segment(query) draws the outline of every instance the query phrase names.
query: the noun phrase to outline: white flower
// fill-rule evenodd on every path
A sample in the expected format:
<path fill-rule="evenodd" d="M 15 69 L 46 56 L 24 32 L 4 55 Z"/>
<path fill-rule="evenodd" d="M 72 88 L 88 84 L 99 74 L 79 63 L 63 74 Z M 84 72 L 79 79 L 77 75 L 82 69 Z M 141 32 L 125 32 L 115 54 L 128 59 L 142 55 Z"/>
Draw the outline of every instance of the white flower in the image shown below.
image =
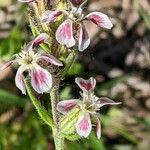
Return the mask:
<path fill-rule="evenodd" d="M 92 129 L 92 123 L 94 123 L 96 127 L 95 129 L 96 129 L 97 138 L 99 139 L 101 136 L 101 124 L 99 119 L 97 115 L 97 111 L 100 110 L 101 107 L 105 105 L 116 105 L 120 104 L 119 102 L 117 103 L 110 99 L 106 97 L 102 97 L 100 98 L 94 95 L 94 90 L 96 83 L 96 81 L 92 76 L 89 80 L 85 80 L 81 78 L 76 78 L 76 80 L 75 81 L 82 90 L 84 92 L 80 95 L 82 96 L 81 100 L 77 99 L 66 100 L 59 102 L 57 106 L 57 110 L 63 114 L 65 114 L 76 107 L 79 107 L 81 111 L 80 112 L 79 117 L 76 124 L 76 132 L 81 136 L 86 138 L 87 137 L 88 137 Z"/>
<path fill-rule="evenodd" d="M 42 33 L 38 36 L 26 46 L 24 48 L 21 52 L 15 55 L 14 54 L 14 59 L 10 61 L 3 65 L 0 69 L 1 71 L 5 69 L 11 65 L 15 63 L 16 63 L 20 66 L 19 67 L 16 74 L 15 79 L 16 86 L 21 90 L 23 94 L 26 94 L 26 91 L 23 78 L 24 78 L 23 72 L 28 71 L 28 73 L 31 78 L 31 84 L 34 90 L 39 93 L 43 93 L 49 91 L 52 86 L 52 75 L 45 69 L 41 67 L 38 63 L 41 60 L 45 61 L 50 64 L 52 64 L 58 66 L 62 66 L 63 64 L 58 60 L 52 56 L 50 55 L 36 53 L 33 51 L 34 47 L 35 47 L 42 43 L 47 41 L 48 37 L 49 36 L 45 33 Z"/>
<path fill-rule="evenodd" d="M 67 10 L 63 10 L 45 11 L 41 17 L 42 22 L 45 23 L 53 22 L 61 15 L 65 15 L 67 19 L 59 26 L 56 32 L 56 39 L 60 44 L 65 45 L 69 48 L 73 47 L 76 43 L 77 40 L 78 44 L 78 50 L 80 51 L 84 51 L 90 44 L 90 39 L 87 31 L 83 24 L 84 19 L 85 20 L 89 20 L 96 24 L 97 26 L 102 27 L 107 29 L 111 29 L 113 25 L 112 24 L 108 16 L 100 12 L 94 12 L 87 14 L 89 15 L 85 15 L 84 16 L 82 7 L 85 2 L 86 4 L 86 0 L 69 0 L 70 6 L 71 7 Z M 77 36 L 75 39 L 74 35 L 78 35 Z"/>

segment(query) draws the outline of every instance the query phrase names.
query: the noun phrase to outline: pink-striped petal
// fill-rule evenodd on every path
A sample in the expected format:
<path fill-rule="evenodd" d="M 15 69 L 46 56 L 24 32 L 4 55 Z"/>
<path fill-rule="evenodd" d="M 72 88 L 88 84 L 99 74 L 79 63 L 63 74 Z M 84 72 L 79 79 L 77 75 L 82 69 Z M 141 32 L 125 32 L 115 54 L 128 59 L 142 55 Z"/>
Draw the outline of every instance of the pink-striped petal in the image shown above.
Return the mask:
<path fill-rule="evenodd" d="M 88 80 L 84 80 L 83 78 L 76 78 L 75 81 L 78 86 L 84 91 L 89 91 L 94 90 L 96 84 L 96 80 L 92 77 Z"/>
<path fill-rule="evenodd" d="M 50 0 L 50 4 L 53 5 L 55 5 L 56 4 L 58 0 Z"/>
<path fill-rule="evenodd" d="M 122 103 L 120 102 L 115 102 L 112 100 L 106 97 L 102 97 L 98 99 L 97 104 L 98 108 L 99 108 L 106 105 L 118 105 Z"/>
<path fill-rule="evenodd" d="M 25 84 L 24 83 L 24 79 L 23 72 L 27 69 L 24 67 L 19 67 L 16 74 L 15 79 L 15 83 L 17 87 L 21 90 L 22 94 L 26 94 Z"/>
<path fill-rule="evenodd" d="M 85 17 L 90 20 L 94 23 L 100 27 L 107 28 L 107 29 L 111 29 L 113 25 L 108 16 L 100 12 L 93 12 L 89 14 Z"/>
<path fill-rule="evenodd" d="M 60 101 L 57 105 L 57 109 L 60 113 L 65 114 L 72 110 L 72 109 L 76 107 L 79 101 L 76 99 L 70 99 L 72 100 L 68 100 Z"/>
<path fill-rule="evenodd" d="M 48 34 L 44 33 L 39 34 L 32 42 L 33 44 L 33 47 L 36 46 L 37 46 L 45 42 L 47 42 L 48 38 L 49 38 Z"/>
<path fill-rule="evenodd" d="M 34 0 L 18 0 L 19 2 L 24 3 L 30 3 L 36 1 Z"/>
<path fill-rule="evenodd" d="M 44 69 L 37 65 L 37 66 L 32 68 L 30 73 L 31 77 L 31 83 L 33 87 L 34 90 L 39 93 L 43 93 L 49 91 L 52 86 L 52 77 L 50 73 L 45 69 Z"/>
<path fill-rule="evenodd" d="M 42 55 L 38 58 L 41 59 L 47 62 L 48 63 L 58 66 L 63 66 L 63 63 L 54 57 L 55 56 L 49 55 Z"/>
<path fill-rule="evenodd" d="M 101 135 L 101 124 L 99 118 L 97 116 L 96 129 L 96 134 L 98 139 L 100 139 Z"/>
<path fill-rule="evenodd" d="M 76 7 L 80 6 L 84 1 L 87 1 L 85 0 L 68 0 Z"/>
<path fill-rule="evenodd" d="M 84 26 L 85 25 L 81 25 L 79 31 L 79 49 L 78 47 L 79 51 L 83 52 L 81 51 L 84 51 L 90 44 L 90 39 L 87 31 Z"/>
<path fill-rule="evenodd" d="M 56 32 L 56 39 L 60 44 L 65 45 L 69 48 L 74 46 L 75 44 L 75 40 L 73 36 L 73 23 L 72 21 L 68 19 L 69 20 L 64 21 L 58 28 Z"/>
<path fill-rule="evenodd" d="M 33 48 L 38 46 L 43 43 L 47 42 L 48 38 L 49 38 L 48 34 L 44 33 L 42 33 L 38 35 L 34 40 L 29 42 L 25 47 L 25 50 L 29 51 L 33 49 Z"/>
<path fill-rule="evenodd" d="M 88 137 L 92 129 L 91 121 L 89 113 L 85 112 L 84 113 L 80 115 L 78 120 L 76 124 L 76 130 L 79 135 L 86 138 L 87 137 Z"/>
<path fill-rule="evenodd" d="M 47 11 L 44 12 L 41 17 L 41 21 L 44 23 L 48 23 L 56 20 L 58 16 L 59 17 L 62 13 L 63 12 L 58 10 L 52 11 L 47 10 Z"/>
<path fill-rule="evenodd" d="M 6 63 L 1 66 L 0 67 L 0 71 L 4 70 L 11 66 L 14 61 L 10 61 Z"/>

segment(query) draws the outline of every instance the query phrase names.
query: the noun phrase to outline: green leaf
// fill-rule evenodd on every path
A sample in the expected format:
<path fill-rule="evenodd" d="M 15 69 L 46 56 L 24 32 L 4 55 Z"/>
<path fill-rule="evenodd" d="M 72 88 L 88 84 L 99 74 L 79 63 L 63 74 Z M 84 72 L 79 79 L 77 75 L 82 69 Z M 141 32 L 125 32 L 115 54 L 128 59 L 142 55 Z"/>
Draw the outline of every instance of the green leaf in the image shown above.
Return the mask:
<path fill-rule="evenodd" d="M 60 95 L 60 99 L 67 99 L 72 97 L 71 93 L 70 95 L 71 91 L 71 87 L 70 86 L 66 86 L 61 92 Z"/>
<path fill-rule="evenodd" d="M 53 122 L 52 115 L 43 107 L 35 96 L 34 97 L 33 91 L 30 85 L 27 80 L 23 80 L 25 81 L 26 89 L 27 87 L 27 92 L 30 98 L 30 99 L 35 107 L 39 115 L 44 122 L 48 125 L 53 128 L 55 127 Z"/>
<path fill-rule="evenodd" d="M 68 75 L 71 76 L 77 76 L 82 73 L 83 69 L 83 66 L 79 63 L 77 62 L 76 61 L 68 71 Z"/>
<path fill-rule="evenodd" d="M 12 55 L 19 52 L 20 50 L 21 44 L 22 46 L 21 35 L 21 31 L 19 30 L 22 30 L 18 27 L 14 27 L 11 32 L 9 37 L 1 42 L 0 43 L 0 56 L 5 57 L 7 59 L 11 57 L 12 57 Z"/>
<path fill-rule="evenodd" d="M 26 102 L 25 99 L 18 96 L 16 96 L 16 95 L 4 90 L 0 89 L 0 103 L 3 103 L 10 106 L 24 107 Z"/>
<path fill-rule="evenodd" d="M 66 64 L 64 69 L 59 73 L 64 76 L 65 76 L 72 67 L 72 66 L 75 62 L 76 58 L 76 53 L 73 52 L 69 54 L 65 61 L 65 65 Z"/>

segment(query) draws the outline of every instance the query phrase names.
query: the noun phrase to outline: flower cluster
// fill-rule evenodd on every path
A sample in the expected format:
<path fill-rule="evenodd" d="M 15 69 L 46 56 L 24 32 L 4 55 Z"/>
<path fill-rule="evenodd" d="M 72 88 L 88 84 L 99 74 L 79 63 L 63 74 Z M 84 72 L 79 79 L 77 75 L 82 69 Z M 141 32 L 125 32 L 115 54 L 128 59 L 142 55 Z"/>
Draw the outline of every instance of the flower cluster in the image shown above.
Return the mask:
<path fill-rule="evenodd" d="M 56 21 L 59 16 L 63 15 L 67 18 L 66 19 L 58 28 L 56 32 L 56 39 L 60 44 L 65 45 L 69 48 L 74 47 L 77 41 L 78 45 L 78 49 L 79 51 L 83 51 L 88 47 L 90 43 L 90 39 L 87 31 L 83 23 L 83 21 L 89 20 L 96 24 L 97 26 L 109 29 L 111 29 L 113 25 L 107 15 L 104 14 L 100 12 L 92 12 L 87 15 L 84 15 L 83 12 L 83 7 L 86 2 L 86 0 L 69 0 L 69 6 L 68 10 L 57 10 L 51 11 L 49 10 L 45 11 L 41 17 L 41 19 L 43 23 L 47 23 Z"/>
<path fill-rule="evenodd" d="M 106 97 L 100 97 L 100 98 L 95 95 L 94 94 L 94 89 L 96 84 L 96 80 L 92 77 L 88 80 L 85 80 L 81 78 L 76 78 L 75 83 L 80 87 L 82 91 L 81 95 L 81 99 L 77 99 L 65 100 L 58 103 L 57 108 L 58 111 L 65 115 L 65 114 L 69 112 L 73 109 L 79 106 L 80 112 L 78 119 L 76 123 L 76 132 L 81 136 L 86 138 L 87 137 L 88 137 L 92 129 L 92 124 L 94 124 L 96 129 L 97 138 L 99 139 L 101 136 L 101 126 L 99 118 L 96 112 L 100 110 L 102 106 L 109 105 L 117 105 L 121 103 L 119 102 L 117 102 L 117 103 L 110 99 Z"/>
<path fill-rule="evenodd" d="M 51 75 L 51 70 L 46 69 L 51 65 L 59 66 L 63 66 L 63 63 L 55 58 L 55 57 L 49 54 L 42 53 L 39 48 L 39 45 L 45 43 L 53 45 L 49 42 L 51 38 L 50 32 L 49 32 L 42 27 L 43 31 L 37 28 L 37 33 L 42 32 L 47 32 L 40 34 L 33 40 L 23 47 L 20 53 L 14 55 L 12 59 L 1 67 L 0 66 L 0 71 L 1 71 L 12 65 L 17 64 L 19 67 L 16 74 L 15 78 L 15 82 L 16 86 L 20 89 L 23 94 L 26 94 L 26 86 L 28 92 L 28 86 L 25 85 L 24 80 L 25 75 L 27 75 L 31 81 L 31 85 L 36 92 L 40 94 L 53 91 L 52 95 L 57 94 L 50 97 L 58 97 L 58 91 L 56 90 L 56 86 L 53 86 L 53 79 L 57 79 L 53 72 Z M 121 104 L 116 102 L 106 97 L 98 97 L 94 94 L 94 90 L 96 85 L 96 81 L 92 76 L 89 80 L 85 80 L 81 78 L 76 78 L 75 83 L 80 87 L 81 91 L 81 99 L 73 99 L 61 101 L 57 104 L 57 100 L 54 98 L 51 102 L 51 106 L 55 107 L 52 111 L 53 116 L 53 120 L 46 118 L 48 117 L 47 112 L 43 111 L 44 108 L 42 107 L 42 112 L 38 111 L 42 119 L 50 122 L 54 122 L 57 128 L 61 130 L 61 120 L 58 111 L 64 115 L 65 121 L 68 119 L 66 114 L 77 108 L 79 114 L 76 115 L 75 119 L 71 119 L 74 121 L 71 125 L 76 122 L 75 126 L 73 126 L 73 132 L 75 131 L 74 127 L 76 127 L 76 133 L 82 137 L 88 137 L 91 131 L 93 126 L 95 127 L 98 140 L 101 136 L 101 124 L 97 113 L 101 108 L 102 106 L 109 105 L 116 105 Z M 108 29 L 111 29 L 113 25 L 112 24 L 108 16 L 100 12 L 92 12 L 86 15 L 83 12 L 83 8 L 87 0 L 66 0 L 68 5 L 67 9 L 56 9 L 52 11 L 47 10 L 41 15 L 39 12 L 36 18 L 41 19 L 40 25 L 42 26 L 44 23 L 48 23 L 58 21 L 60 16 L 64 19 L 62 23 L 58 26 L 58 22 L 56 22 L 56 30 L 55 37 L 58 43 L 59 44 L 67 46 L 62 48 L 66 48 L 78 47 L 78 50 L 82 52 L 90 45 L 90 40 L 88 32 L 84 25 L 84 21 L 89 20 L 98 26 Z M 38 0 L 18 0 L 19 2 L 24 3 L 31 4 L 35 4 L 42 1 L 42 5 L 46 5 L 49 1 L 52 6 L 57 3 L 62 2 L 57 0 Z M 66 65 L 58 74 L 63 72 L 61 71 L 67 71 L 67 70 L 73 62 L 73 58 L 69 63 L 64 60 L 64 62 Z M 40 2 L 39 5 L 35 5 L 35 11 L 40 10 Z M 41 111 L 41 104 L 35 107 Z M 42 12 L 48 7 L 42 7 Z M 54 90 L 49 90 L 53 87 Z M 56 111 L 56 104 L 58 109 Z M 58 117 L 58 123 L 56 121 Z M 45 113 L 47 115 L 42 115 Z M 31 98 L 32 101 L 32 97 L 29 95 Z M 63 4 L 64 0 L 62 0 Z"/>
<path fill-rule="evenodd" d="M 38 36 L 32 41 L 27 44 L 20 53 L 14 55 L 12 60 L 3 65 L 0 69 L 1 70 L 3 70 L 10 66 L 10 65 L 15 64 L 17 63 L 19 66 L 18 70 L 16 74 L 15 81 L 17 87 L 21 90 L 23 94 L 26 94 L 26 91 L 23 78 L 24 78 L 23 73 L 26 71 L 28 71 L 31 78 L 31 83 L 34 90 L 39 93 L 43 93 L 49 91 L 52 86 L 52 76 L 46 69 L 42 68 L 39 64 L 40 61 L 44 61 L 48 63 L 48 64 L 52 64 L 57 66 L 61 66 L 64 64 L 58 60 L 51 55 L 45 54 L 36 53 L 35 50 L 35 49 L 38 45 L 47 41 L 48 37 L 49 36 L 45 33 L 42 33 Z"/>

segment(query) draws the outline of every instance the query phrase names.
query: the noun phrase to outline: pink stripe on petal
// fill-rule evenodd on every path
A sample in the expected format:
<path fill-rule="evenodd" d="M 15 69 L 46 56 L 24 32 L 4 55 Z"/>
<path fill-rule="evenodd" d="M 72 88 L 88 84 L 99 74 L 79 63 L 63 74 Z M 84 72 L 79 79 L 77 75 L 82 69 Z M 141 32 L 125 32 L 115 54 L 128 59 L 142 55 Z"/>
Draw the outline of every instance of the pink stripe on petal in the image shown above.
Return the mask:
<path fill-rule="evenodd" d="M 33 47 L 35 46 L 39 46 L 38 45 L 43 43 L 47 41 L 49 37 L 48 34 L 44 33 L 42 33 L 36 37 L 33 41 Z"/>
<path fill-rule="evenodd" d="M 30 72 L 31 78 L 31 83 L 33 87 L 34 90 L 39 93 L 43 93 L 49 91 L 52 86 L 52 77 L 50 73 L 45 69 L 44 69 L 37 65 L 37 66 L 31 69 L 31 74 Z"/>
<path fill-rule="evenodd" d="M 88 80 L 84 80 L 83 78 L 76 78 L 75 81 L 78 86 L 84 91 L 89 91 L 94 90 L 96 84 L 96 80 L 92 77 Z"/>
<path fill-rule="evenodd" d="M 36 0 L 17 0 L 22 3 L 27 3 L 34 2 Z"/>
<path fill-rule="evenodd" d="M 6 69 L 12 65 L 13 61 L 10 61 L 4 64 L 5 65 L 0 66 L 0 71 L 5 70 Z"/>
<path fill-rule="evenodd" d="M 81 52 L 85 50 L 90 44 L 90 39 L 87 31 L 83 25 L 80 26 L 79 35 L 79 51 L 81 51 Z"/>
<path fill-rule="evenodd" d="M 111 29 L 113 25 L 109 18 L 108 17 L 108 16 L 100 12 L 93 12 L 89 14 L 85 17 L 90 20 L 97 25 L 104 28 Z"/>
<path fill-rule="evenodd" d="M 75 40 L 73 36 L 73 26 L 72 28 L 73 24 L 72 21 L 68 19 L 69 20 L 64 21 L 58 28 L 56 32 L 56 39 L 60 44 L 65 45 L 69 48 L 74 46 L 75 44 Z"/>
<path fill-rule="evenodd" d="M 85 0 L 69 0 L 75 7 L 76 5 L 76 7 L 81 5 Z"/>
<path fill-rule="evenodd" d="M 24 81 L 23 77 L 24 79 L 23 73 L 25 70 L 25 68 L 23 67 L 19 67 L 15 77 L 15 83 L 18 88 L 22 91 L 22 94 L 26 94 L 26 90 L 25 87 L 24 82 L 23 79 Z"/>
<path fill-rule="evenodd" d="M 96 134 L 98 139 L 100 139 L 101 135 L 101 124 L 99 118 L 97 118 L 96 127 Z"/>
<path fill-rule="evenodd" d="M 48 63 L 58 66 L 63 66 L 63 63 L 54 57 L 55 56 L 49 55 L 43 55 L 38 58 L 41 59 L 42 59 Z"/>
<path fill-rule="evenodd" d="M 65 114 L 72 110 L 73 108 L 77 106 L 77 104 L 79 101 L 75 99 L 71 99 L 73 100 L 68 100 L 62 101 L 57 104 L 57 109 L 60 113 Z"/>
<path fill-rule="evenodd" d="M 56 4 L 58 0 L 50 0 L 50 4 L 53 5 L 55 5 Z"/>
<path fill-rule="evenodd" d="M 112 100 L 106 97 L 102 97 L 98 99 L 97 104 L 99 108 L 106 105 L 118 105 L 122 103 L 120 102 L 115 102 Z"/>
<path fill-rule="evenodd" d="M 55 21 L 57 18 L 58 17 L 62 14 L 62 11 L 57 11 L 59 10 L 53 11 L 48 11 L 50 10 L 46 11 L 42 14 L 41 19 L 42 22 L 44 23 L 48 23 L 52 21 Z"/>
<path fill-rule="evenodd" d="M 85 137 L 85 138 L 88 137 L 92 129 L 92 127 L 89 113 L 85 112 L 84 113 L 80 115 L 78 120 L 76 124 L 76 130 L 79 135 Z"/>

